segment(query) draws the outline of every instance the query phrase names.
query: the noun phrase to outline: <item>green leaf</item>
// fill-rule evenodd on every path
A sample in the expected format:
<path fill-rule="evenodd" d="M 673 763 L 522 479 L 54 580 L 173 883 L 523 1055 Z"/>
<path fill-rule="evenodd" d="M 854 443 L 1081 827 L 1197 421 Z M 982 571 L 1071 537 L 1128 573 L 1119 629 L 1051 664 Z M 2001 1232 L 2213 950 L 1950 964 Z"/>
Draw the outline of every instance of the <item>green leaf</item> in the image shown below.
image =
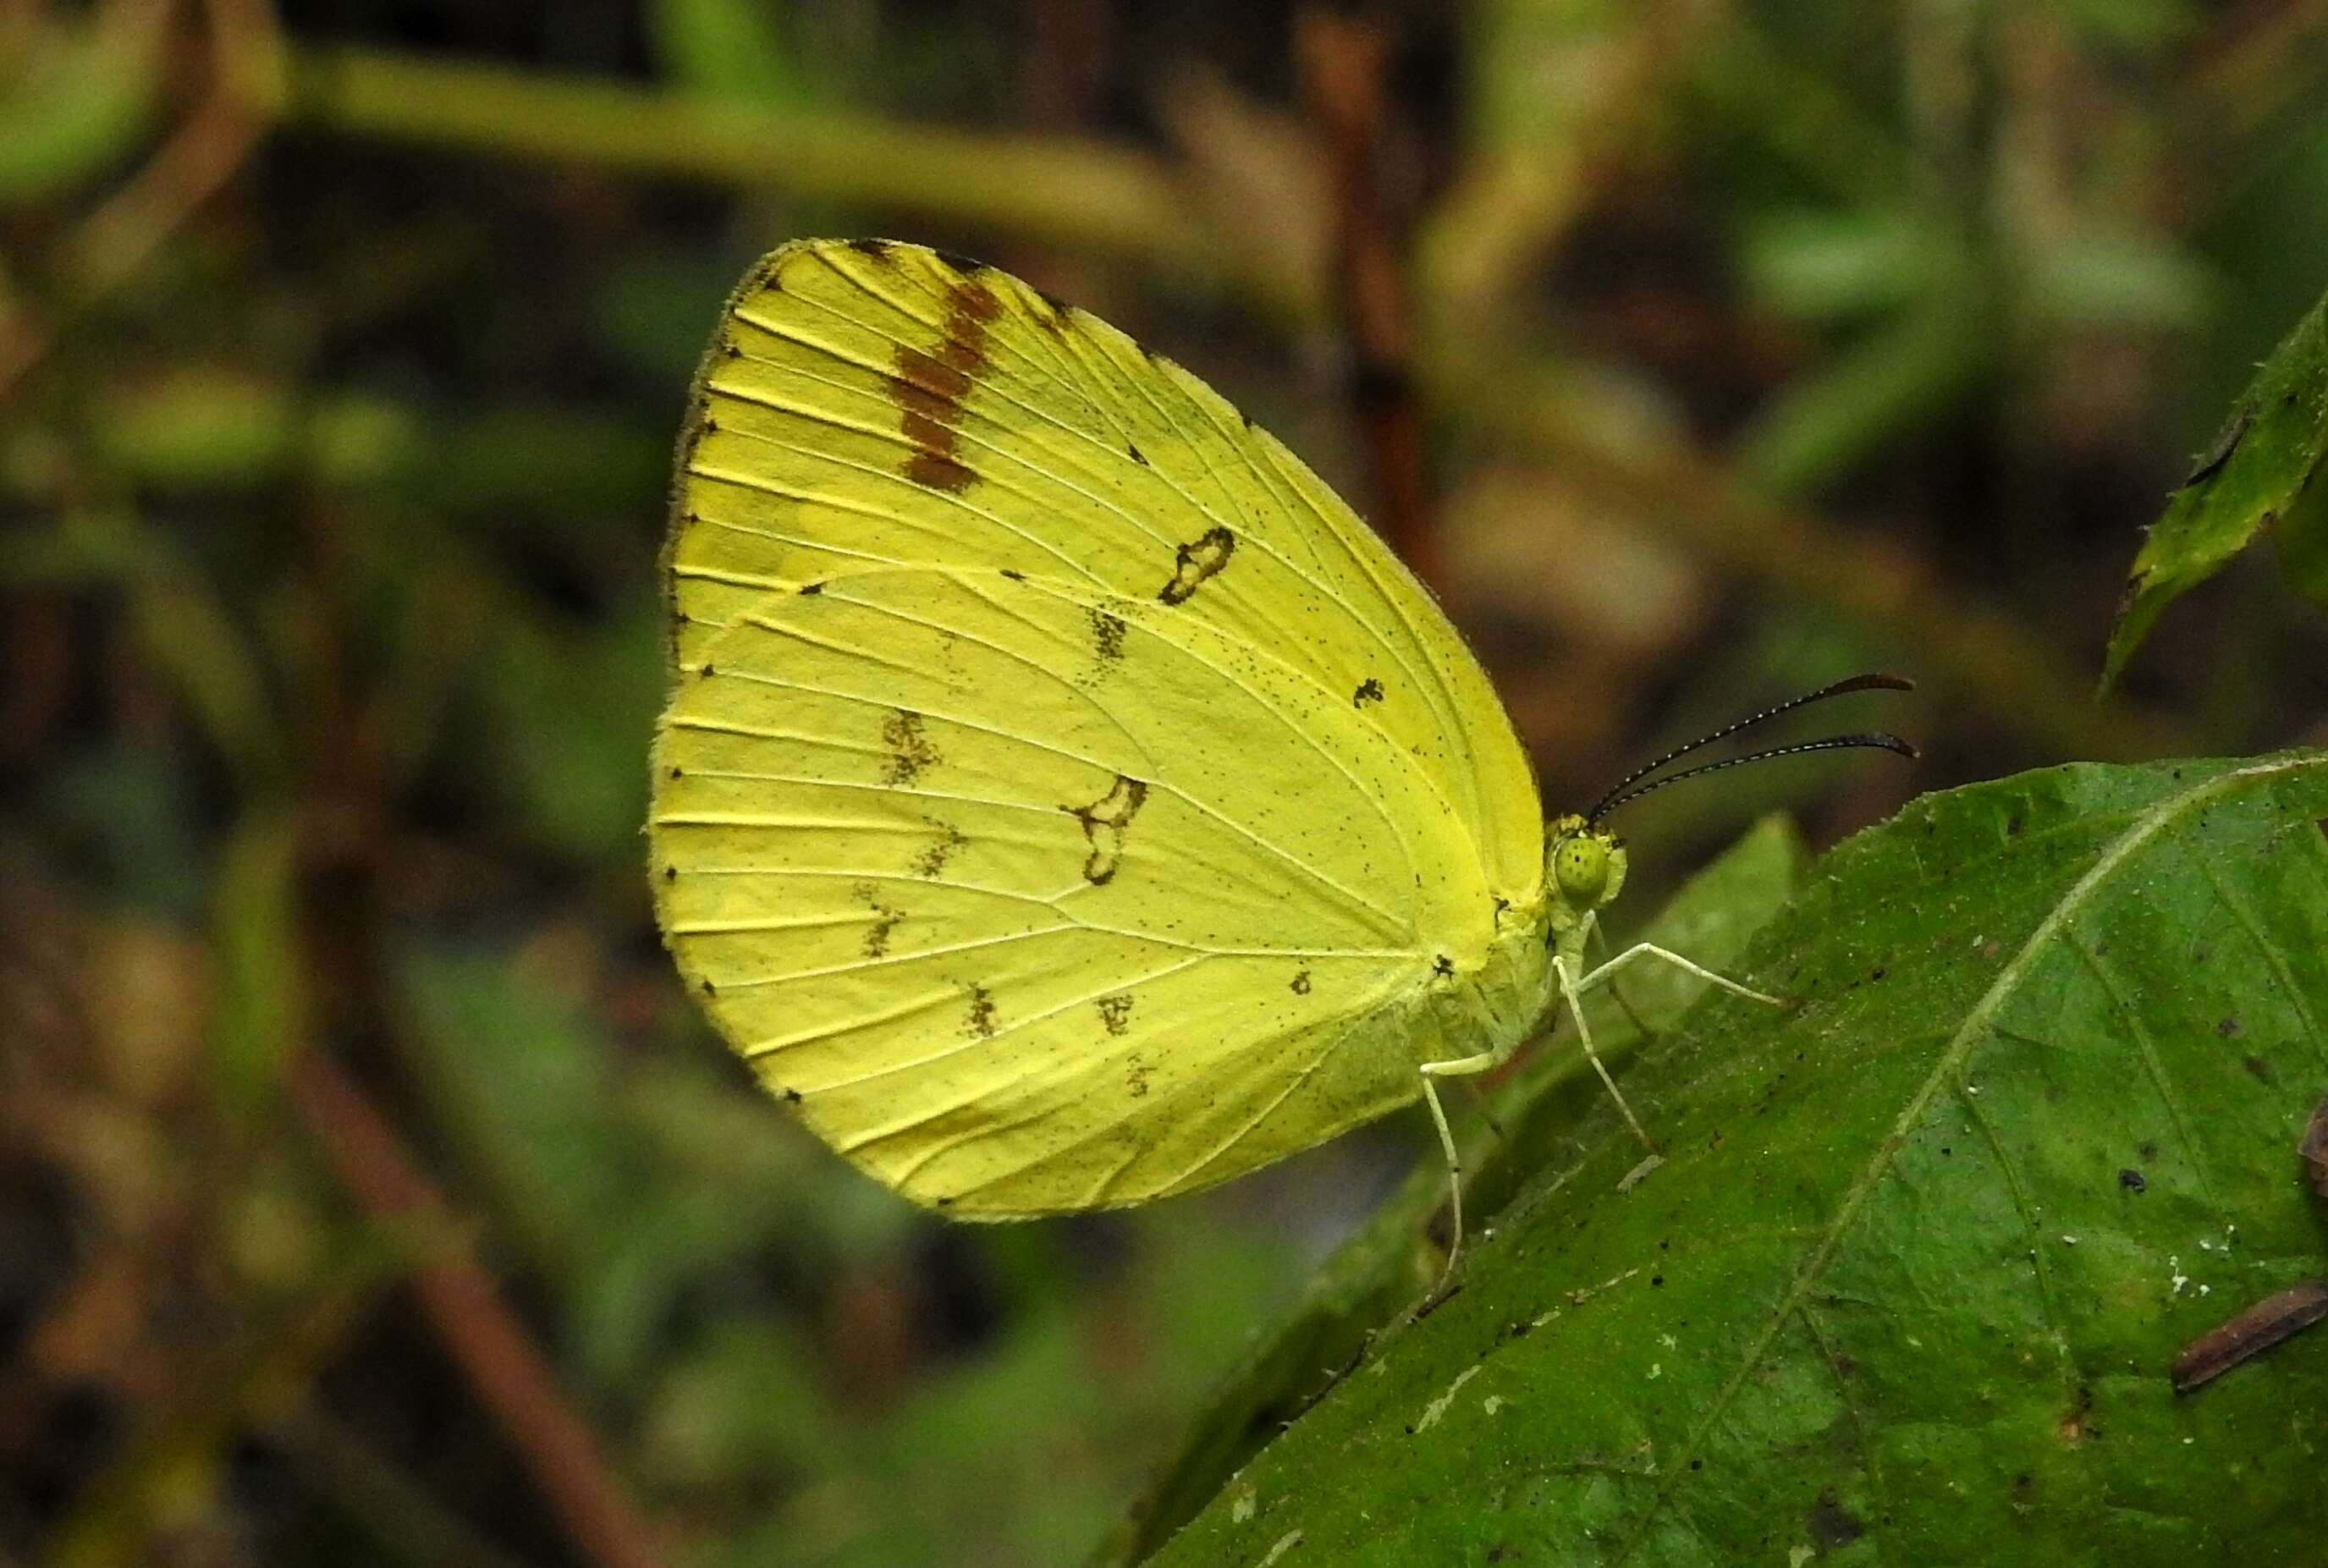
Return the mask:
<path fill-rule="evenodd" d="M 2028 258 L 2027 296 L 2032 315 L 2048 324 L 2089 329 L 2117 327 L 2193 329 L 2202 324 L 2212 294 L 2207 274 L 2182 250 L 2160 235 L 2098 229 L 2071 232 L 2040 249 Z"/>
<path fill-rule="evenodd" d="M 1780 315 L 1804 321 L 1849 320 L 1883 315 L 1957 283 L 1969 268 L 1963 237 L 1925 214 L 1904 210 L 1791 209 L 1752 221 L 1743 235 L 1739 264 L 1756 303 Z"/>
<path fill-rule="evenodd" d="M 0 64 L 0 207 L 25 204 L 57 194 L 117 164 L 145 135 L 161 87 L 162 46 L 170 14 L 160 6 L 117 5 L 104 7 L 99 22 L 37 26 L 27 49 Z"/>
<path fill-rule="evenodd" d="M 302 399 L 286 385 L 227 366 L 197 364 L 144 371 L 104 390 L 90 434 L 93 446 L 108 462 L 133 483 L 164 491 L 248 491 L 272 481 L 286 467 L 297 450 Z"/>
<path fill-rule="evenodd" d="M 2101 688 L 2109 689 L 2167 604 L 2211 576 L 2264 530 L 2276 525 L 2299 587 L 2314 576 L 2308 565 L 2323 552 L 2318 535 L 2328 523 L 2318 505 L 2296 506 L 2328 450 L 2328 297 L 2323 298 L 2264 363 L 2223 427 L 2169 503 L 2136 556 L 2107 647 Z"/>
<path fill-rule="evenodd" d="M 261 810 L 250 812 L 227 840 L 216 873 L 211 924 L 218 996 L 212 1024 L 216 1085 L 229 1113 L 246 1122 L 272 1101 L 286 1063 L 305 1042 L 308 1027 L 306 974 L 300 959 L 296 882 L 299 848 L 298 825 L 285 812 Z"/>
<path fill-rule="evenodd" d="M 1111 1563 L 1136 1562 L 1191 1517 L 1278 1426 L 1301 1412 L 1330 1382 L 1330 1368 L 1350 1365 L 1383 1324 L 1411 1306 L 1438 1272 L 1440 1253 L 1418 1244 L 1449 1197 L 1445 1163 L 1435 1140 L 1425 1131 L 1417 1141 L 1429 1147 L 1406 1181 L 1328 1264 L 1300 1306 L 1204 1409 L 1177 1457 L 1111 1541 L 1102 1557 Z M 1767 817 L 1679 891 L 1641 936 L 1717 966 L 1734 961 L 1752 934 L 1794 896 L 1807 869 L 1807 854 L 1790 821 Z M 1497 1129 L 1466 1139 L 1467 1211 L 1473 1224 L 1489 1224 L 1526 1173 L 1558 1148 L 1600 1089 L 1572 1040 L 1540 1051 L 1494 1094 L 1489 1113 Z M 1596 1047 L 1615 1062 L 1637 1043 L 1633 1018 L 1657 1030 L 1676 1023 L 1706 983 L 1669 966 L 1661 972 L 1629 974 L 1622 990 L 1631 1015 L 1610 1003 L 1592 1009 Z"/>
<path fill-rule="evenodd" d="M 2260 760 L 2058 768 L 1928 797 L 1831 854 L 1801 899 L 1753 940 L 1741 976 L 1804 1002 L 1783 1014 L 1717 992 L 1625 1080 L 1668 1163 L 1620 1194 L 1639 1151 L 1605 1104 L 1578 1150 L 1543 1165 L 1468 1258 L 1458 1292 L 1429 1315 L 1385 1337 L 1155 1557 L 1168 1563 L 1254 1563 L 1291 1539 L 1315 1563 L 2187 1562 L 2306 1560 L 2327 1528 L 2328 1334 L 2305 1335 L 2183 1399 L 2167 1378 L 2176 1350 L 2255 1300 L 2328 1268 L 2320 1220 L 2298 1177 L 2294 1143 L 2328 1078 L 2328 754 L 2303 751 Z"/>

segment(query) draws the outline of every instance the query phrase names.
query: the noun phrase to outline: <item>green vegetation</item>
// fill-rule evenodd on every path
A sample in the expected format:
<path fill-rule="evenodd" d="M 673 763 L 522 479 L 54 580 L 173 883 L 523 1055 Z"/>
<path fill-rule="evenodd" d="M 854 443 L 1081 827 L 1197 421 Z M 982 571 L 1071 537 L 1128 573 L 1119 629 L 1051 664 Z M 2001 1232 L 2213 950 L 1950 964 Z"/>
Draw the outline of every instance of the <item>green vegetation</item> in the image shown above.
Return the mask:
<path fill-rule="evenodd" d="M 2328 9 L 2317 5 L 1614 6 L 1542 0 L 1370 9 L 1363 25 L 1301 7 L 1084 0 L 277 7 L 265 0 L 25 0 L 0 6 L 0 1561 L 105 1563 L 814 1564 L 1280 1562 L 2275 1561 L 2323 1539 L 2321 1329 L 2177 1399 L 2166 1368 L 2189 1341 L 2328 1262 L 2294 1143 L 2328 1083 L 2322 459 L 2328 205 Z M 1559 1036 L 1456 1114 L 1488 1237 L 1430 1314 L 1445 1171 L 1420 1114 L 1198 1198 L 1058 1225 L 957 1227 L 915 1212 L 822 1151 L 728 1058 L 672 977 L 643 884 L 645 745 L 664 679 L 655 567 L 685 383 L 727 288 L 779 239 L 884 233 L 992 258 L 1187 362 L 1310 460 L 1425 570 L 1497 680 L 1555 805 L 1587 802 L 1644 755 L 1854 668 L 1910 673 L 1917 771 L 1824 757 L 1728 773 L 1631 808 L 1620 925 L 1806 999 L 1782 1017 L 1643 976 L 1594 1019 L 1669 1160 L 1651 1174 Z"/>

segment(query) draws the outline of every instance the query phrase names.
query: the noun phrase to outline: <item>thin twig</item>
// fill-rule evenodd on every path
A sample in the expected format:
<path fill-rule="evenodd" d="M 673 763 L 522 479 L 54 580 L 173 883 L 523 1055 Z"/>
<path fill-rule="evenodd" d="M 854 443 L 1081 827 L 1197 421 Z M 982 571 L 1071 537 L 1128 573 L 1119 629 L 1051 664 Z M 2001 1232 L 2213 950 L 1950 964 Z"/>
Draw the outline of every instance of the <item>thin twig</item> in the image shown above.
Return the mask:
<path fill-rule="evenodd" d="M 701 181 L 736 189 L 779 189 L 803 198 L 979 223 L 1028 240 L 1170 259 L 1199 274 L 1230 275 L 1249 296 L 1288 315 L 1314 319 L 1320 306 L 1312 277 L 1220 243 L 1216 230 L 1192 219 L 1190 193 L 1169 163 L 1136 149 L 1060 136 L 971 131 L 828 110 L 771 110 L 622 82 L 357 49 L 291 48 L 280 117 L 286 128 L 604 170 Z"/>
<path fill-rule="evenodd" d="M 560 1390 L 548 1364 L 485 1270 L 469 1257 L 449 1258 L 416 1268 L 411 1280 L 427 1319 L 513 1444 L 578 1553 L 596 1568 L 655 1568 L 663 1556 L 646 1521 L 615 1475 L 594 1434 Z M 353 1082 L 326 1056 L 311 1049 L 301 1054 L 289 1076 L 290 1097 L 337 1176 L 370 1213 L 382 1220 L 445 1227 L 454 1223 L 445 1198 L 401 1147 L 389 1125 Z"/>
<path fill-rule="evenodd" d="M 1314 9 L 1298 17 L 1298 52 L 1307 93 L 1326 132 L 1335 202 L 1338 298 L 1351 352 L 1351 398 L 1368 442 L 1380 512 L 1376 523 L 1399 555 L 1428 585 L 1441 585 L 1443 563 L 1429 482 L 1425 432 L 1413 370 L 1413 333 L 1403 243 L 1394 235 L 1379 188 L 1379 156 L 1390 42 L 1380 28 Z"/>
<path fill-rule="evenodd" d="M 2328 1282 L 2310 1279 L 2254 1304 L 2186 1347 L 2173 1360 L 2169 1374 L 2175 1393 L 2187 1394 L 2328 1318 Z"/>

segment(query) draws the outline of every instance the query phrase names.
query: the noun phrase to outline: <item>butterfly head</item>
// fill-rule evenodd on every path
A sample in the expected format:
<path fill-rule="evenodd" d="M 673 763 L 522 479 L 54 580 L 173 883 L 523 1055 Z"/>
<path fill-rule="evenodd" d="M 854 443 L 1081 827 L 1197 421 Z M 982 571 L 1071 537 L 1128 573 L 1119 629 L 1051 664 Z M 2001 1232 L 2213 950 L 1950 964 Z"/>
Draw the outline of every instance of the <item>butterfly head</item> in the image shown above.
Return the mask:
<path fill-rule="evenodd" d="M 1558 817 L 1551 825 L 1545 874 L 1554 895 L 1553 923 L 1555 931 L 1577 924 L 1618 897 L 1626 877 L 1627 856 L 1621 840 L 1578 815 Z"/>

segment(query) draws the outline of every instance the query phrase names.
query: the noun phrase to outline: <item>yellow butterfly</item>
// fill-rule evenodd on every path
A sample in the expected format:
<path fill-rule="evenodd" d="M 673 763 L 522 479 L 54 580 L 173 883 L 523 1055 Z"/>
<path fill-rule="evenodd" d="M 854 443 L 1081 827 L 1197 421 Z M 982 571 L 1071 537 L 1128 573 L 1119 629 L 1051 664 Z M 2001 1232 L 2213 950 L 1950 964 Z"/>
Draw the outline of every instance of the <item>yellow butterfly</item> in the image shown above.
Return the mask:
<path fill-rule="evenodd" d="M 1456 1169 L 1437 1081 L 1499 1066 L 1565 1001 L 1589 1054 L 1579 996 L 1637 961 L 1657 957 L 1756 1002 L 1776 1000 L 1647 945 L 1588 969 L 1584 944 L 1625 878 L 1624 849 L 1586 816 L 1544 821 L 1528 761 L 1482 670 L 1424 587 L 1298 458 L 1188 372 L 1104 324 L 991 268 L 899 242 L 806 240 L 775 250 L 736 290 L 701 369 L 680 453 L 668 560 L 674 688 L 656 736 L 649 839 L 659 917 L 676 962 L 723 1035 L 829 1144 L 907 1197 L 962 1217 L 992 1219 L 1131 1204 L 1216 1184 L 1423 1097 Z"/>

